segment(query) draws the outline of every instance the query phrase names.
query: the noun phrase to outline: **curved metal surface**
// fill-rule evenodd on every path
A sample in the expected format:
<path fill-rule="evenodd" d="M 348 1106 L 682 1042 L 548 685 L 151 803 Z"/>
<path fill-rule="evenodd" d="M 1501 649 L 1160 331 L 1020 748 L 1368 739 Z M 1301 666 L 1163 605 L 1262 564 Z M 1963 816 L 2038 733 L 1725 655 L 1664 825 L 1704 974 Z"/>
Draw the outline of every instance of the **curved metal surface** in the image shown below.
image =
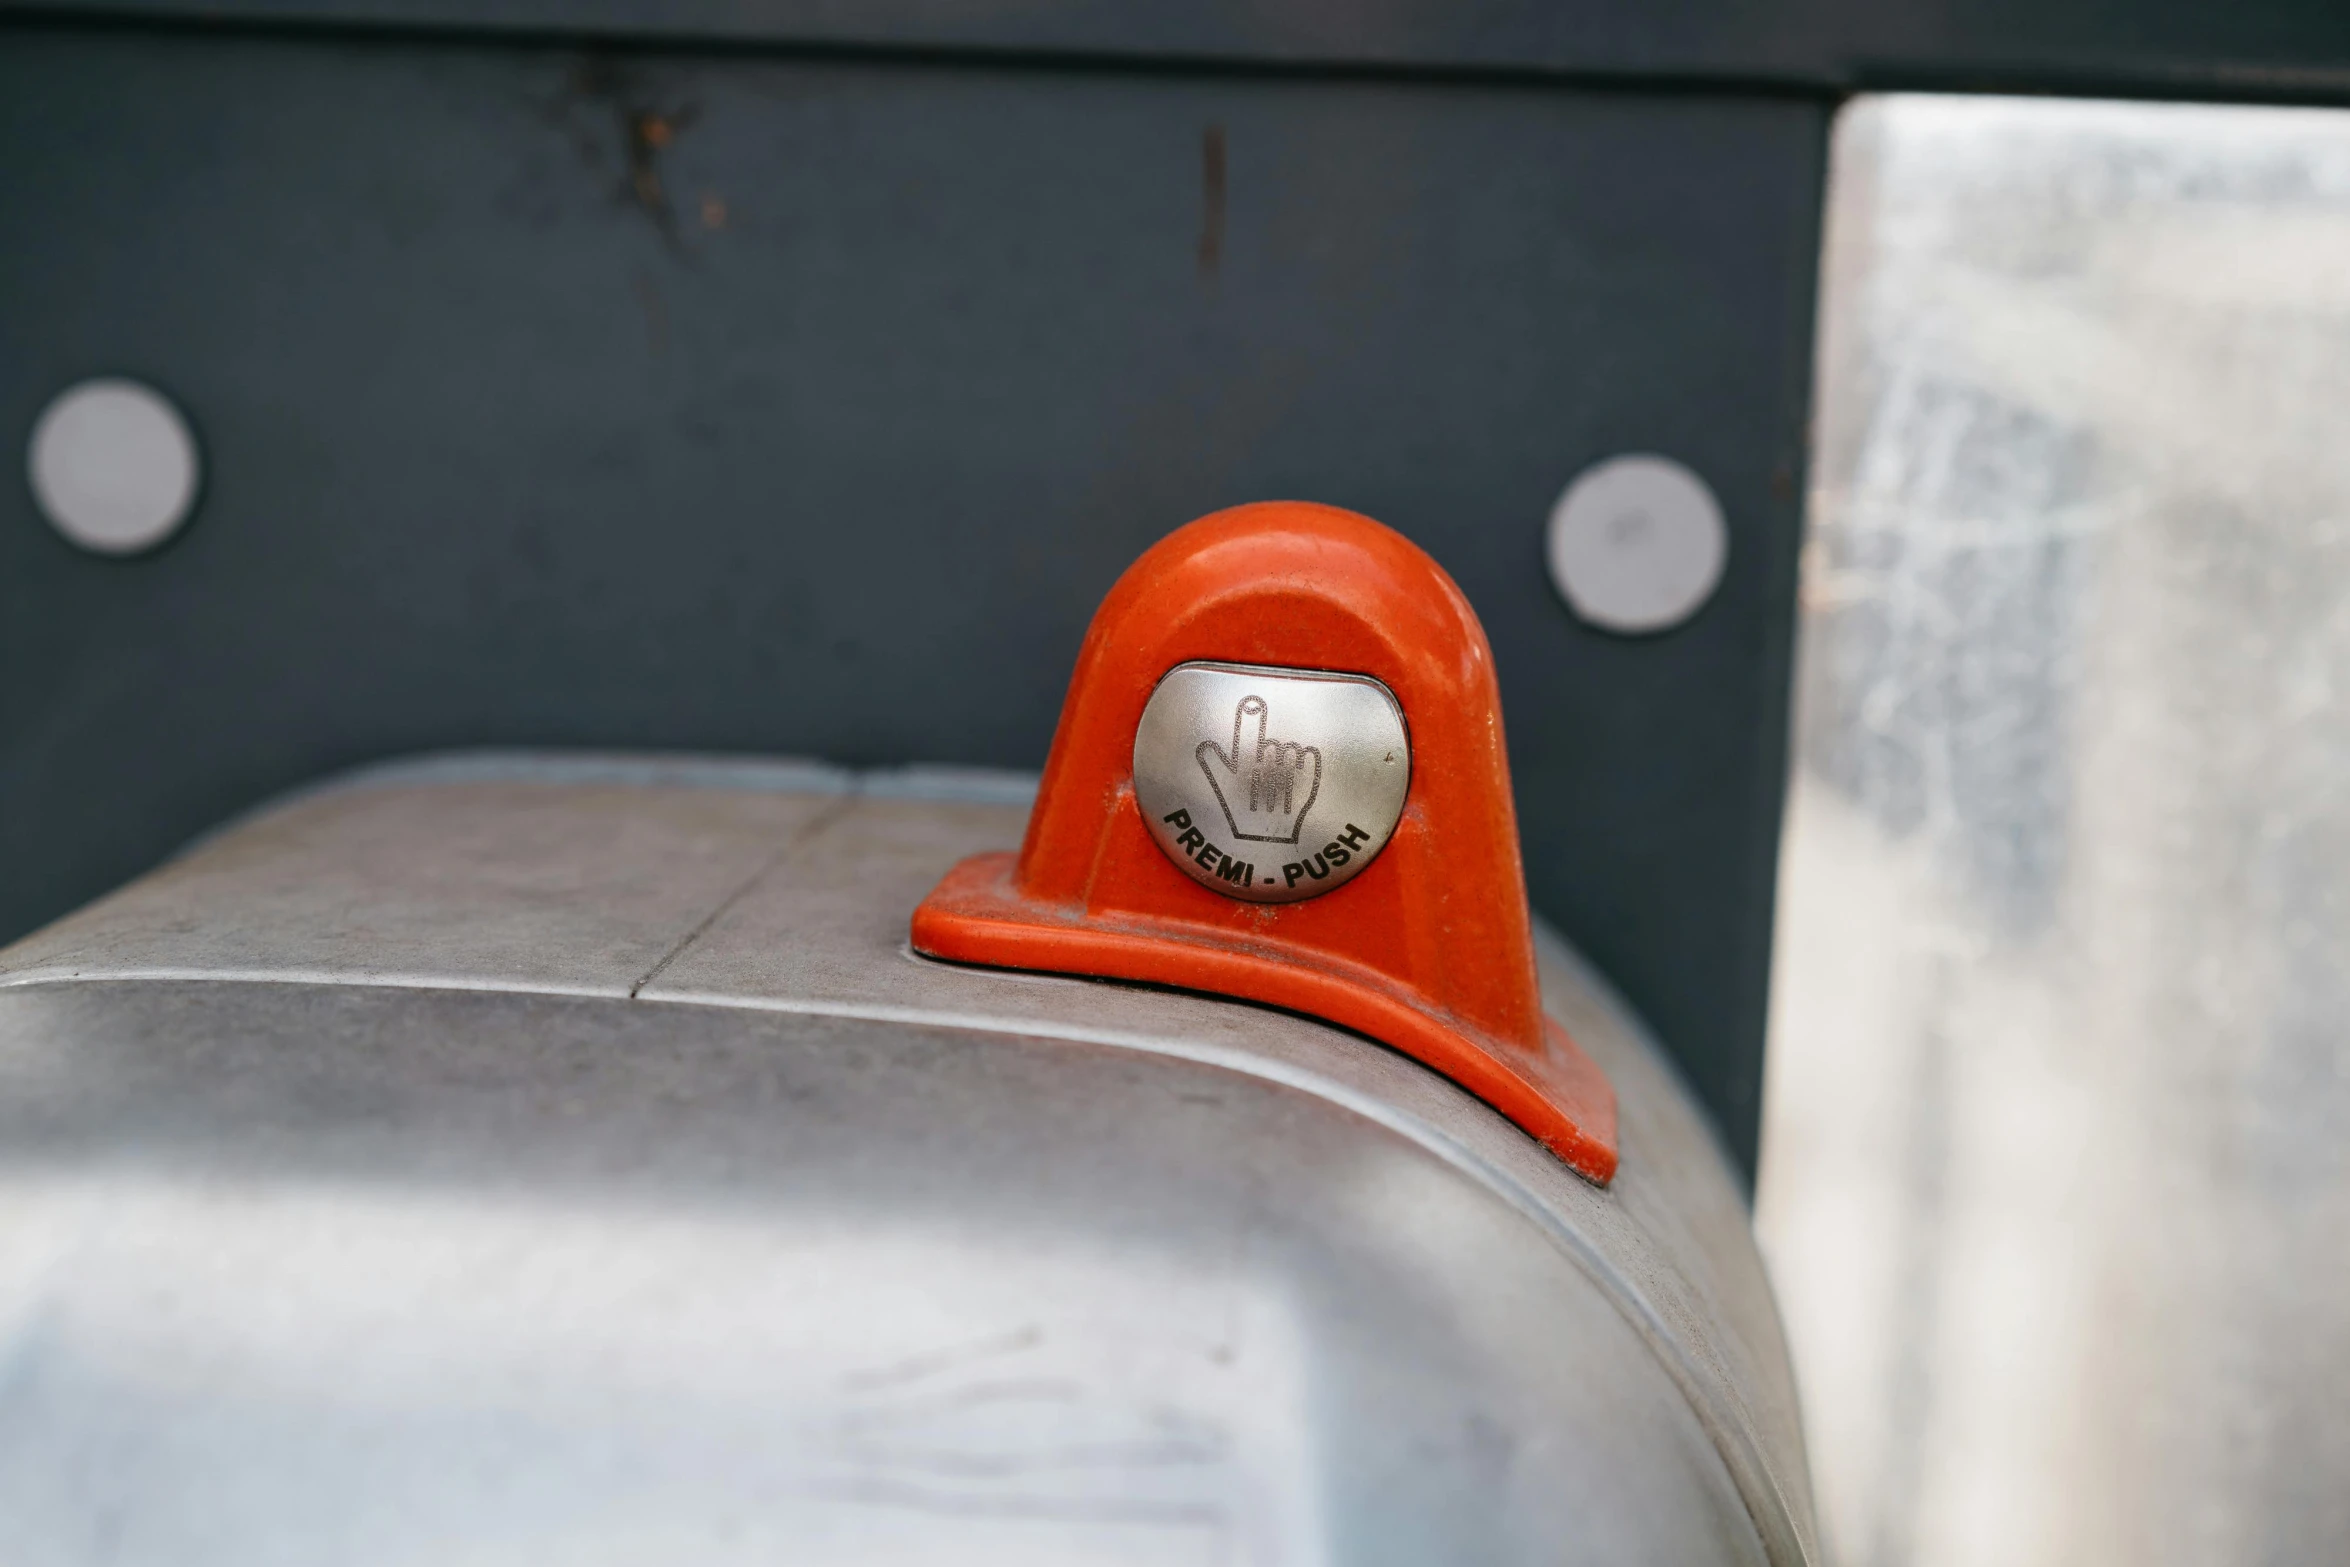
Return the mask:
<path fill-rule="evenodd" d="M 903 950 L 904 912 L 948 862 L 1017 836 L 1018 809 L 891 799 L 563 783 L 559 765 L 535 780 L 378 784 L 299 800 L 0 955 L 1 1310 L 13 1373 L 0 1396 L 0 1506 L 56 1559 L 182 1560 L 528 1553 L 805 1560 L 1807 1561 L 1806 1481 L 1775 1317 L 1723 1160 L 1650 1046 L 1568 952 L 1543 938 L 1549 1004 L 1615 1077 L 1624 1102 L 1624 1170 L 1608 1193 L 1587 1187 L 1488 1109 L 1394 1053 L 1307 1020 L 1189 995 L 930 964 Z"/>

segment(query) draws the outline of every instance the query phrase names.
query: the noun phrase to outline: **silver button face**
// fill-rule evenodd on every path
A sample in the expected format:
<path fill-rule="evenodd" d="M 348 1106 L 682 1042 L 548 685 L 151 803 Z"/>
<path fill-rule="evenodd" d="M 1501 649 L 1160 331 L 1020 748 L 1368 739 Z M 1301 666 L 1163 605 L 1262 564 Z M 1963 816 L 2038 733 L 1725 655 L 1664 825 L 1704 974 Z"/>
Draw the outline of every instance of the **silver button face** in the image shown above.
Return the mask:
<path fill-rule="evenodd" d="M 1133 763 L 1137 803 L 1156 841 L 1194 880 L 1219 893 L 1256 903 L 1289 903 L 1329 892 L 1352 878 L 1386 845 L 1403 810 L 1411 772 L 1408 734 L 1400 706 L 1386 686 L 1367 676 L 1204 662 L 1179 665 L 1164 676 L 1147 704 L 1137 730 Z"/>

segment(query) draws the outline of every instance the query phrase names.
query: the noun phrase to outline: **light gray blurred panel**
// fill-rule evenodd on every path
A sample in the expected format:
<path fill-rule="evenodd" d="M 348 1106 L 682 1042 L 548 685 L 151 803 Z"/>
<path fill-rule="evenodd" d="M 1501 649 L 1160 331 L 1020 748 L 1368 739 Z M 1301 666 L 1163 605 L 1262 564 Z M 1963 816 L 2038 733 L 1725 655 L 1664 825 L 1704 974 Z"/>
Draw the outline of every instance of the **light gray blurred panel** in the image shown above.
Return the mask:
<path fill-rule="evenodd" d="M 0 957 L 0 979 L 26 980 L 88 972 L 343 979 L 624 995 L 730 896 L 842 800 L 821 794 L 687 787 L 658 790 L 489 776 L 388 787 L 329 788 L 214 839 L 123 891 L 24 939 Z"/>
<path fill-rule="evenodd" d="M 1824 276 L 1812 531 L 1805 562 L 1795 775 L 1783 864 L 1760 1220 L 1797 1353 L 1827 1529 L 1848 1567 L 2339 1561 L 2350 1530 L 2350 944 L 2350 113 L 1902 96 L 1859 101 L 1838 125 Z"/>

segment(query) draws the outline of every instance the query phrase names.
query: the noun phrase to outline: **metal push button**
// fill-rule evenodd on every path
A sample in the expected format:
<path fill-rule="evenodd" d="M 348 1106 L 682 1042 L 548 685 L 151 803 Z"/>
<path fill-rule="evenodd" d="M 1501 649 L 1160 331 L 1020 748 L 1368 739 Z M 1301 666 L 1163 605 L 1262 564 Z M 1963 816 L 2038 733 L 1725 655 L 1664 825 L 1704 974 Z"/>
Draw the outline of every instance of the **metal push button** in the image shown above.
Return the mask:
<path fill-rule="evenodd" d="M 1152 547 L 1114 584 L 1087 632 L 1021 850 L 974 855 L 950 870 L 911 916 L 913 950 L 951 961 L 1166 985 L 1270 1005 L 1349 1028 L 1413 1057 L 1493 1105 L 1588 1179 L 1605 1185 L 1617 1166 L 1616 1107 L 1606 1075 L 1543 1010 L 1490 646 L 1461 590 L 1421 549 L 1368 517 L 1304 502 L 1240 507 L 1191 522 Z M 1322 899 L 1355 875 L 1376 858 L 1369 884 Z M 1171 859 L 1196 886 L 1166 874 Z"/>
<path fill-rule="evenodd" d="M 1135 732 L 1133 774 L 1136 802 L 1155 841 L 1191 878 L 1213 891 L 1260 904 L 1294 902 L 1334 890 L 1357 874 L 1387 844 L 1401 815 L 1411 777 L 1409 739 L 1401 707 L 1386 685 L 1362 675 L 1192 661 L 1169 670 L 1152 693 Z"/>

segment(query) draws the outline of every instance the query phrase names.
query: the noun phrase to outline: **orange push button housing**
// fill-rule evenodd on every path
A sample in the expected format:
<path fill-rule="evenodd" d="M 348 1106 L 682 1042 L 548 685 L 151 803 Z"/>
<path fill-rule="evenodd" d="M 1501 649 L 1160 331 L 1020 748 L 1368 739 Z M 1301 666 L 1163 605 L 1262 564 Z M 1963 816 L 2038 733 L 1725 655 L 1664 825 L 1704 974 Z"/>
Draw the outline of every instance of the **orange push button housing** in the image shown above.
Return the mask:
<path fill-rule="evenodd" d="M 969 963 L 1158 983 L 1272 1004 L 1348 1027 L 1418 1059 L 1499 1110 L 1586 1178 L 1604 1185 L 1617 1167 L 1615 1094 L 1602 1072 L 1542 1010 L 1492 655 L 1481 626 L 1461 591 L 1432 559 L 1397 533 L 1355 512 L 1278 501 L 1221 511 L 1180 528 L 1143 555 L 1114 586 L 1090 624 L 1020 852 L 979 855 L 956 865 L 913 914 L 912 945 L 926 955 Z M 1409 789 L 1387 845 L 1336 890 L 1297 902 L 1252 902 L 1214 890 L 1176 865 L 1143 821 L 1133 775 L 1138 725 L 1160 679 L 1180 666 L 1200 663 L 1370 677 L 1391 693 L 1409 731 Z"/>

